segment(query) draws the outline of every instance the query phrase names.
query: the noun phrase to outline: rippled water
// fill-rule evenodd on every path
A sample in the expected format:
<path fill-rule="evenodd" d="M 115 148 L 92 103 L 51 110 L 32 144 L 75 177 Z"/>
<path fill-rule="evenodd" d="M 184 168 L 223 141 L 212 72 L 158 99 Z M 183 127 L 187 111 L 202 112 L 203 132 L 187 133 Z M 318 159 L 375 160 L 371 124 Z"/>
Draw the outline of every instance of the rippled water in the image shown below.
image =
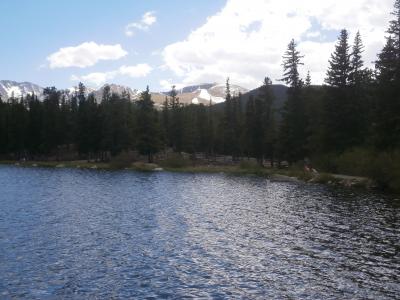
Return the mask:
<path fill-rule="evenodd" d="M 265 179 L 253 177 L 235 177 L 227 175 L 117 172 L 59 169 L 30 169 L 2 166 L 0 172 L 0 298 L 52 299 L 57 298 L 206 298 L 227 299 L 238 298 L 261 299 L 393 299 L 400 296 L 400 201 L 380 196 L 339 191 L 324 186 L 269 181 Z"/>

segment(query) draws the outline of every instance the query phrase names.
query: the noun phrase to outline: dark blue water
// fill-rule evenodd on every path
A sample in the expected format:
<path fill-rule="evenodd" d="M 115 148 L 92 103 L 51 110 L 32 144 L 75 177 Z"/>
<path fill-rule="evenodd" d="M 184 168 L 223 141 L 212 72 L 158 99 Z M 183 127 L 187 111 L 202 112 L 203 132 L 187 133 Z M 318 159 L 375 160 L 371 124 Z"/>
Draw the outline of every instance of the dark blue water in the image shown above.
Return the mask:
<path fill-rule="evenodd" d="M 235 177 L 226 175 L 118 172 L 88 170 L 23 168 L 1 166 L 0 172 L 0 298 L 52 299 L 57 298 L 86 299 L 148 298 L 283 299 L 391 299 L 400 298 L 400 208 L 397 201 L 388 197 L 336 190 L 317 185 L 276 182 L 254 177 Z"/>

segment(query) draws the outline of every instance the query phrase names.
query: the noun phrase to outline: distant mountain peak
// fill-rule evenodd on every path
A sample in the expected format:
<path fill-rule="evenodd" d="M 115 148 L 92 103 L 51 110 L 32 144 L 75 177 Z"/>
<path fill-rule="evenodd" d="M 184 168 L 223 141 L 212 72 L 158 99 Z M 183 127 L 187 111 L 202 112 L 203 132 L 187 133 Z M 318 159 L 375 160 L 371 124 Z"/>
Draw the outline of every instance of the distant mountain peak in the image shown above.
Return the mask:
<path fill-rule="evenodd" d="M 0 80 L 0 95 L 3 99 L 7 99 L 13 97 L 19 98 L 20 97 L 24 97 L 28 95 L 29 94 L 33 94 L 33 93 L 39 96 L 43 94 L 43 88 L 35 84 L 28 82 L 19 82 L 8 80 Z"/>
<path fill-rule="evenodd" d="M 205 83 L 194 85 L 190 85 L 177 90 L 178 96 L 182 104 L 208 104 L 210 103 L 215 104 L 221 103 L 225 101 L 225 92 L 226 86 L 222 83 L 215 83 Z M 35 93 L 41 100 L 44 88 L 30 82 L 19 82 L 7 80 L 0 80 L 0 94 L 3 100 L 13 96 L 17 98 L 24 97 L 30 94 Z M 108 86 L 111 93 L 122 94 L 127 93 L 133 101 L 138 99 L 142 91 L 125 86 L 113 83 L 108 83 L 96 89 L 90 87 L 86 87 L 86 95 L 93 93 L 97 101 L 101 101 L 105 87 Z M 156 106 L 162 106 L 165 101 L 165 98 L 170 92 L 156 93 L 152 93 L 152 98 Z M 237 85 L 231 84 L 230 86 L 232 95 L 245 94 L 248 90 Z M 75 86 L 64 90 L 65 94 L 70 97 L 72 95 L 79 89 Z"/>

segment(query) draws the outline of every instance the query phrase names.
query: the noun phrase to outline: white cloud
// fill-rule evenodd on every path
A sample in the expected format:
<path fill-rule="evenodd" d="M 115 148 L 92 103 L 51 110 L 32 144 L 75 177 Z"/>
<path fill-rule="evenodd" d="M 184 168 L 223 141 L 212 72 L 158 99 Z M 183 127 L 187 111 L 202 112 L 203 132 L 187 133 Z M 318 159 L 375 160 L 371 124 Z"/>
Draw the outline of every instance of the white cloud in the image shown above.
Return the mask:
<path fill-rule="evenodd" d="M 147 64 L 138 64 L 133 66 L 128 66 L 122 65 L 119 69 L 111 71 L 105 72 L 96 72 L 90 73 L 86 75 L 80 76 L 72 75 L 70 79 L 73 81 L 82 81 L 96 86 L 100 86 L 108 81 L 113 79 L 118 76 L 127 76 L 132 78 L 145 77 L 152 71 L 152 67 Z"/>
<path fill-rule="evenodd" d="M 47 59 L 49 63 L 50 68 L 57 68 L 76 67 L 83 68 L 95 65 L 98 61 L 103 60 L 117 60 L 129 54 L 122 48 L 120 44 L 112 45 L 108 45 L 98 44 L 94 42 L 86 42 L 74 47 L 69 47 L 61 48 L 56 52 L 48 56 Z"/>
<path fill-rule="evenodd" d="M 157 19 L 154 14 L 156 13 L 154 12 L 146 12 L 142 17 L 142 23 L 148 26 L 150 26 L 154 23 L 155 23 Z"/>
<path fill-rule="evenodd" d="M 321 36 L 321 32 L 319 31 L 314 31 L 306 33 L 306 36 L 310 38 L 315 38 Z"/>
<path fill-rule="evenodd" d="M 91 84 L 95 86 L 100 86 L 100 85 L 105 83 L 109 80 L 113 79 L 115 76 L 115 72 L 94 72 L 89 74 L 81 76 L 81 77 L 74 75 L 71 76 L 71 80 L 74 81 L 80 81 Z"/>
<path fill-rule="evenodd" d="M 157 17 L 155 16 L 155 12 L 151 11 L 149 11 L 144 14 L 139 22 L 135 22 L 128 24 L 125 28 L 125 34 L 130 37 L 134 35 L 136 30 L 138 30 L 145 31 L 149 29 L 151 25 L 152 25 L 157 21 Z"/>
<path fill-rule="evenodd" d="M 365 47 L 364 59 L 367 64 L 376 59 L 376 54 L 383 45 L 385 33 L 392 8 L 393 0 L 328 0 L 324 1 L 316 0 L 280 0 L 252 0 L 250 6 L 247 1 L 237 0 L 228 0 L 224 8 L 214 16 L 209 17 L 203 25 L 190 33 L 186 39 L 166 46 L 163 51 L 164 65 L 171 70 L 186 84 L 217 81 L 222 83 L 228 75 L 232 82 L 251 88 L 258 86 L 266 75 L 277 81 L 282 75 L 282 56 L 289 42 L 293 37 L 298 43 L 299 49 L 305 56 L 304 60 L 305 66 L 300 71 L 304 77 L 309 69 L 314 83 L 323 83 L 330 55 L 334 48 L 338 31 L 343 28 L 347 28 L 351 33 L 351 40 L 358 29 L 361 32 Z"/>
<path fill-rule="evenodd" d="M 173 85 L 178 90 L 184 87 L 185 85 L 186 84 L 178 83 L 173 83 L 171 79 L 163 79 L 159 82 L 162 91 L 171 91 Z"/>
<path fill-rule="evenodd" d="M 119 69 L 119 74 L 124 75 L 135 78 L 136 77 L 144 77 L 148 75 L 152 70 L 152 66 L 151 68 L 148 64 L 145 64 L 141 63 L 143 64 L 138 64 L 134 66 L 121 66 Z"/>

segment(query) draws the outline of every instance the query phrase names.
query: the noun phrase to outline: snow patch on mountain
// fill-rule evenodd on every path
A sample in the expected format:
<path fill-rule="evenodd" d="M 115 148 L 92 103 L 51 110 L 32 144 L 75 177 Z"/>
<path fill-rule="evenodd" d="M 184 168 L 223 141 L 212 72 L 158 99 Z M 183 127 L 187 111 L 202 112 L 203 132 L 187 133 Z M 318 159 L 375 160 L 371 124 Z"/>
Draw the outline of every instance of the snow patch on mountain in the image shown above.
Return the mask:
<path fill-rule="evenodd" d="M 209 93 L 208 90 L 204 89 L 200 89 L 200 93 L 197 97 L 205 100 L 210 101 L 215 104 L 216 103 L 220 103 L 225 101 L 225 98 L 217 96 L 214 96 Z"/>
<path fill-rule="evenodd" d="M 199 104 L 210 105 L 210 99 L 212 104 L 220 103 L 225 101 L 225 96 L 226 88 L 225 84 L 211 83 L 206 83 L 202 84 L 184 87 L 177 91 L 180 103 L 185 104 Z M 33 93 L 38 96 L 39 99 L 43 99 L 43 88 L 35 84 L 28 82 L 18 82 L 6 80 L 0 80 L 0 95 L 3 100 L 6 100 L 11 97 L 17 97 L 15 98 L 25 97 L 29 94 Z M 139 98 L 142 91 L 137 89 L 133 89 L 129 87 L 115 84 L 106 84 L 97 90 L 90 87 L 87 87 L 85 92 L 86 96 L 93 93 L 98 103 L 101 102 L 105 88 L 108 86 L 111 94 L 127 94 L 131 100 L 135 101 Z M 161 107 L 165 101 L 165 96 L 170 94 L 165 92 L 161 93 L 153 93 L 151 94 L 156 106 Z M 232 96 L 236 96 L 240 93 L 245 94 L 247 90 L 239 86 L 231 84 L 230 88 Z M 78 90 L 78 86 L 75 86 L 64 90 L 60 90 L 62 94 L 69 98 L 76 94 Z"/>
<path fill-rule="evenodd" d="M 31 94 L 42 95 L 43 91 L 43 88 L 35 84 L 28 82 L 18 82 L 7 80 L 0 80 L 0 95 L 3 99 L 7 99 L 13 97 L 14 97 L 18 98 L 23 96 L 24 97 L 29 94 Z"/>

